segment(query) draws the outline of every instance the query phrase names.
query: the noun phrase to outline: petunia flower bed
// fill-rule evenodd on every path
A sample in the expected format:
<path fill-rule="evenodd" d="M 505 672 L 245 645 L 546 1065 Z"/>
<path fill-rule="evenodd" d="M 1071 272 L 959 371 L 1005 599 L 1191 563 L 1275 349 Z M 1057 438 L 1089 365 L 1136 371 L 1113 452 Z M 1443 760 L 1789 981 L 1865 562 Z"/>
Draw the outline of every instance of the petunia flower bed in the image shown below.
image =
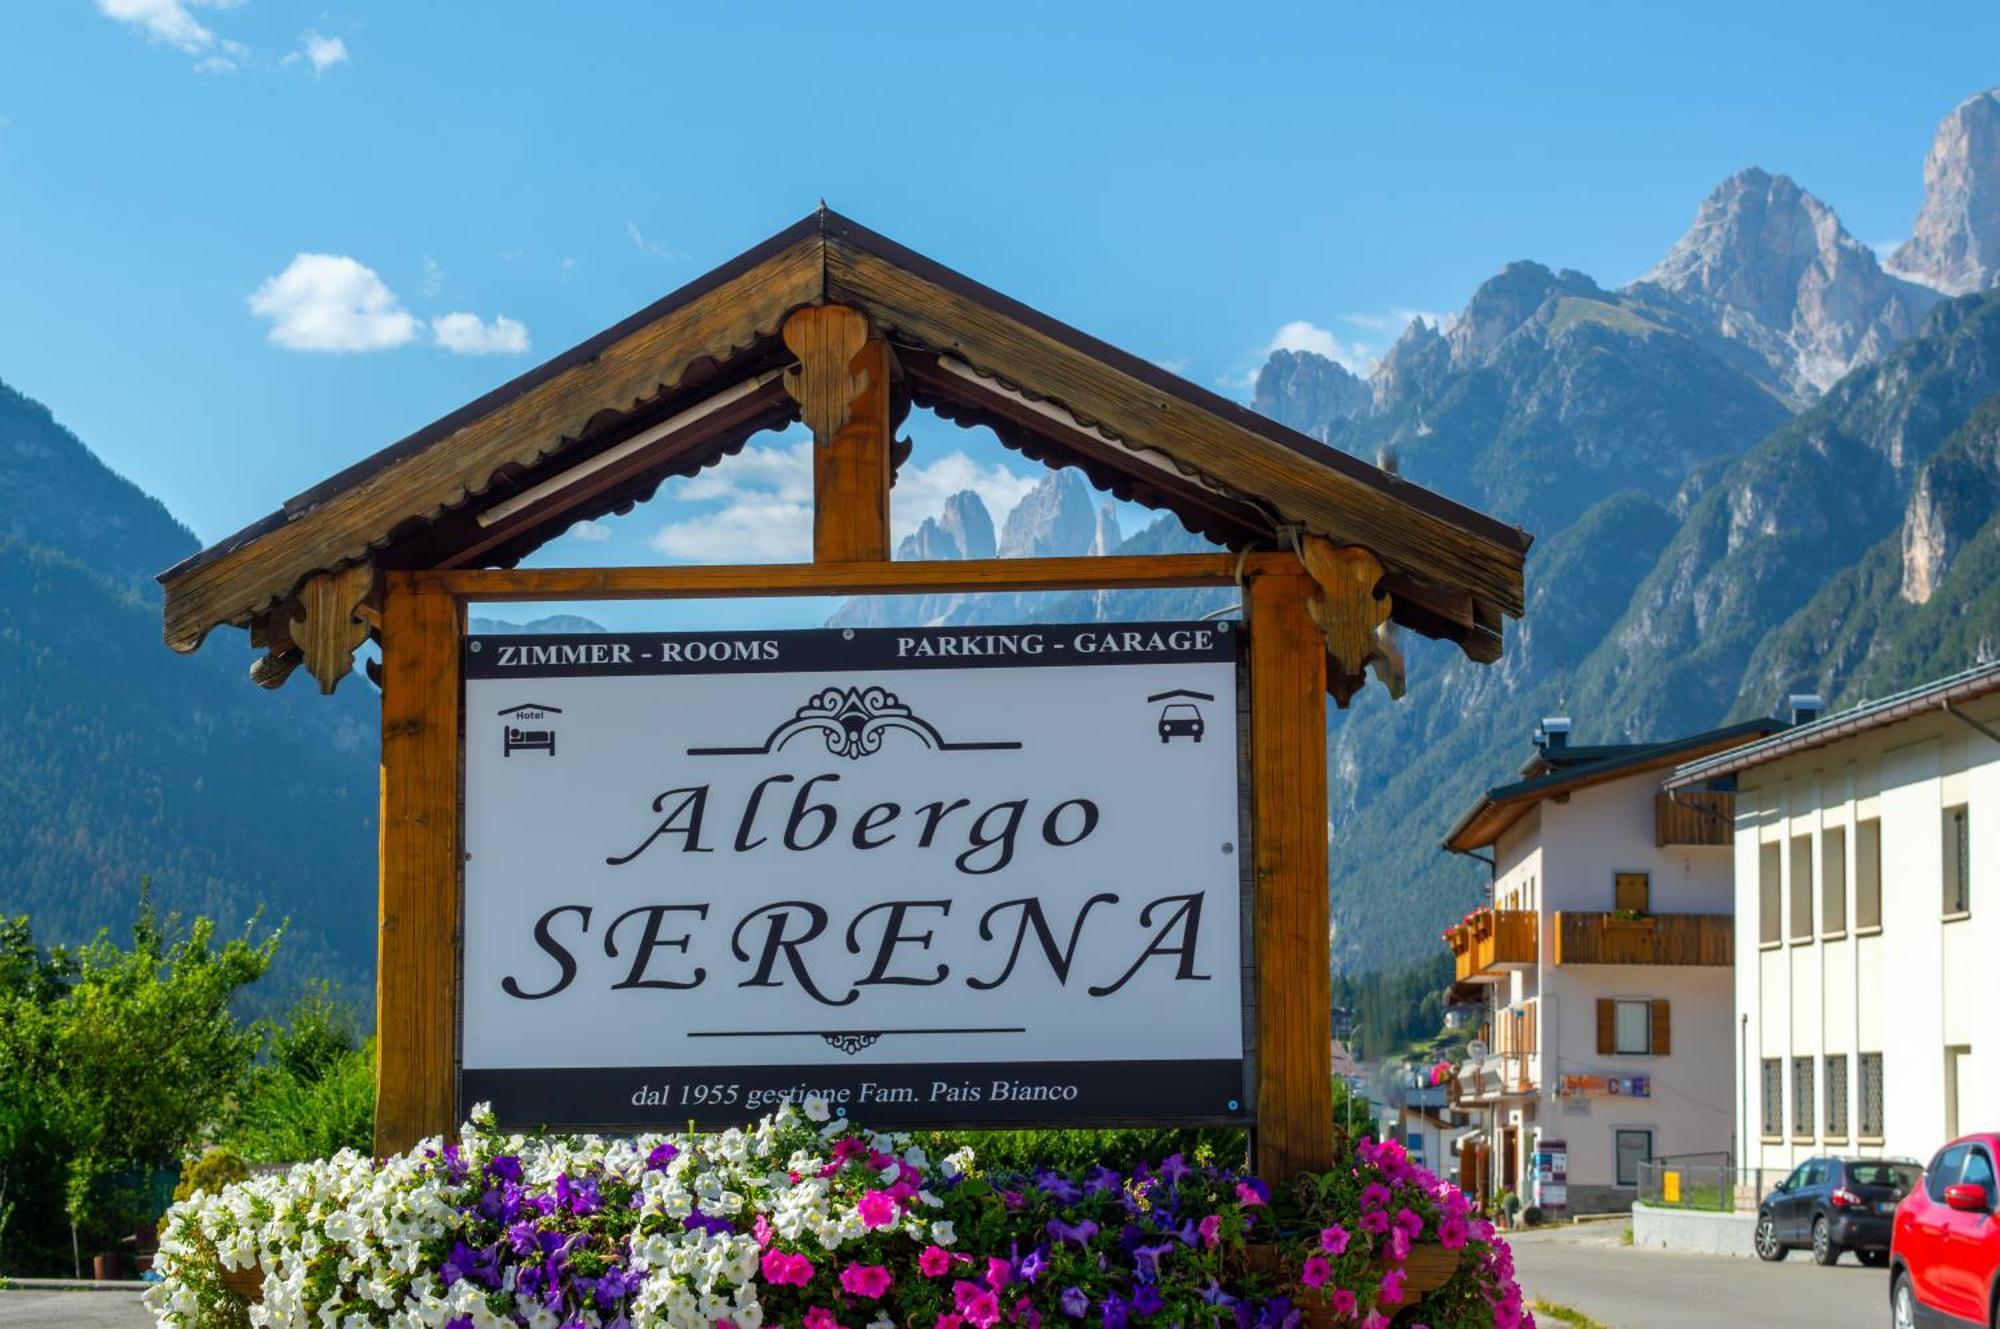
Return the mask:
<path fill-rule="evenodd" d="M 379 1163 L 350 1153 L 194 1196 L 168 1213 L 149 1302 L 162 1325 L 199 1329 L 244 1325 L 571 1329 L 1297 1329 L 1310 1325 L 1426 1324 L 1431 1329 L 1529 1325 L 1506 1246 L 1458 1190 L 1410 1162 L 1395 1143 L 1354 1146 L 1345 1165 L 1274 1194 L 1260 1179 L 1179 1154 L 1129 1172 L 998 1174 L 980 1170 L 970 1148 L 935 1160 L 901 1136 L 868 1134 L 809 1100 L 740 1130 L 626 1138 L 500 1135 L 479 1111 L 455 1145 L 437 1141 Z"/>

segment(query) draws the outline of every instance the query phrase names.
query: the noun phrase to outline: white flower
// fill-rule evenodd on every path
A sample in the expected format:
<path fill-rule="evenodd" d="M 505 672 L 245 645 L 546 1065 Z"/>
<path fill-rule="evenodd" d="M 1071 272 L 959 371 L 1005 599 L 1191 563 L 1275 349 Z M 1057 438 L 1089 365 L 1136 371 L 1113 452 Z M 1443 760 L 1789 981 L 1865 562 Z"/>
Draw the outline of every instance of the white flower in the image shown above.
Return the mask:
<path fill-rule="evenodd" d="M 824 1098 L 818 1095 L 810 1095 L 804 1101 L 804 1112 L 808 1119 L 814 1122 L 826 1122 L 831 1115 Z"/>
<path fill-rule="evenodd" d="M 948 1220 L 940 1220 L 931 1224 L 930 1229 L 932 1242 L 941 1247 L 949 1247 L 956 1243 L 956 1235 L 954 1225 Z"/>

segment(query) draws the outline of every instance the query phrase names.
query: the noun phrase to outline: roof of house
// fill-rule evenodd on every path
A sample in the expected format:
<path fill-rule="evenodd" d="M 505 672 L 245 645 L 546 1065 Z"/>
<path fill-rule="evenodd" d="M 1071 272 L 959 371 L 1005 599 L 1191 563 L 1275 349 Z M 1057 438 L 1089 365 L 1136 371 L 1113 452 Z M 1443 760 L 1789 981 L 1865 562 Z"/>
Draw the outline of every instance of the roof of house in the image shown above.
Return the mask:
<path fill-rule="evenodd" d="M 1444 849 L 1460 852 L 1490 846 L 1542 800 L 1625 777 L 1669 768 L 1686 759 L 1738 747 L 1786 727 L 1781 720 L 1761 718 L 1657 743 L 1613 746 L 1585 751 L 1608 753 L 1580 763 L 1555 763 L 1553 769 L 1516 782 L 1488 789 L 1452 828 L 1443 841 Z"/>
<path fill-rule="evenodd" d="M 1791 754 L 1820 748 L 1837 741 L 1900 722 L 1920 714 L 1950 708 L 1955 704 L 2000 691 L 2000 661 L 1980 665 L 1872 702 L 1789 728 L 1769 738 L 1679 764 L 1665 784 L 1670 788 L 1680 788 L 1731 775 Z"/>
<path fill-rule="evenodd" d="M 1457 641 L 1475 659 L 1498 658 L 1502 616 L 1522 613 L 1526 533 L 1315 440 L 1062 323 L 823 208 L 645 309 L 290 499 L 280 509 L 165 571 L 164 637 L 176 650 L 193 651 L 214 626 L 229 624 L 280 637 L 307 580 L 367 563 L 377 568 L 508 566 L 581 519 L 627 510 L 672 475 L 688 475 L 741 449 L 752 435 L 798 418 L 778 376 L 793 360 L 779 334 L 786 317 L 805 305 L 840 304 L 861 310 L 894 350 L 896 416 L 917 404 L 962 424 L 991 426 L 1003 443 L 1049 465 L 1075 465 L 1116 496 L 1174 512 L 1188 527 L 1236 549 L 1285 543 L 1300 531 L 1371 549 L 1384 567 L 1395 620 L 1423 634 Z M 700 421 L 644 455 L 581 484 L 558 511 L 534 504 L 517 519 L 497 520 L 506 504 L 659 426 L 710 408 Z"/>

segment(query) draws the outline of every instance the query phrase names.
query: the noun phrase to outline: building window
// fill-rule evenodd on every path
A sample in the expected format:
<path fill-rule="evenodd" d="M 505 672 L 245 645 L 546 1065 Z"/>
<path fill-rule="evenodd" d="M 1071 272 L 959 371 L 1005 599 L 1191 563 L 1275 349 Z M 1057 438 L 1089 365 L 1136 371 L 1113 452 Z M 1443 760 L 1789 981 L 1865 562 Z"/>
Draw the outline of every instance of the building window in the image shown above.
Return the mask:
<path fill-rule="evenodd" d="M 1844 1054 L 1826 1056 L 1825 1061 L 1825 1132 L 1828 1139 L 1846 1140 L 1848 1132 L 1848 1078 L 1849 1058 Z"/>
<path fill-rule="evenodd" d="M 1810 836 L 1801 835 L 1792 838 L 1790 845 L 1790 936 L 1795 940 L 1810 939 L 1813 931 L 1813 881 L 1812 844 Z"/>
<path fill-rule="evenodd" d="M 1968 913 L 1970 906 L 1969 818 L 1967 805 L 1944 808 L 1943 817 L 1943 911 L 1948 916 Z"/>
<path fill-rule="evenodd" d="M 1795 1138 L 1809 1140 L 1813 1137 L 1815 1122 L 1814 1099 L 1814 1059 L 1810 1057 L 1794 1057 L 1793 1062 L 1793 1096 L 1792 1133 Z"/>
<path fill-rule="evenodd" d="M 1782 941 L 1781 924 L 1781 847 L 1774 842 L 1761 844 L 1759 855 L 1760 928 L 1759 935 L 1760 943 L 1770 944 Z"/>
<path fill-rule="evenodd" d="M 1862 929 L 1880 928 L 1881 924 L 1881 843 L 1879 819 L 1873 818 L 1856 823 L 1856 872 L 1855 927 Z"/>
<path fill-rule="evenodd" d="M 1651 1002 L 1641 1000 L 1619 1000 L 1615 1002 L 1614 1052 L 1620 1055 L 1648 1055 L 1651 1051 Z"/>
<path fill-rule="evenodd" d="M 1947 1046 L 1945 1050 L 1945 1082 L 1944 1093 L 1945 1115 L 1945 1132 L 1947 1139 L 1959 1135 L 1968 1123 L 1963 1111 L 1970 1077 L 1970 1046 Z"/>
<path fill-rule="evenodd" d="M 1883 1061 L 1881 1052 L 1859 1054 L 1859 1135 L 1862 1140 L 1879 1141 L 1884 1137 L 1883 1090 Z"/>
<path fill-rule="evenodd" d="M 1782 1061 L 1776 1057 L 1762 1060 L 1762 1135 L 1768 1139 L 1777 1139 L 1781 1137 L 1783 1127 L 1782 1076 Z"/>
<path fill-rule="evenodd" d="M 1846 891 L 1846 831 L 1844 827 L 1826 829 L 1821 835 L 1821 925 L 1824 935 L 1838 935 L 1845 932 L 1847 912 Z"/>
<path fill-rule="evenodd" d="M 1649 910 L 1650 882 L 1649 874 L 1644 872 L 1622 872 L 1614 874 L 1614 907 L 1618 913 L 1646 914 Z"/>
<path fill-rule="evenodd" d="M 1635 1130 L 1619 1129 L 1615 1133 L 1616 1184 L 1622 1187 L 1638 1186 L 1640 1165 L 1652 1160 L 1652 1132 L 1648 1130 Z"/>

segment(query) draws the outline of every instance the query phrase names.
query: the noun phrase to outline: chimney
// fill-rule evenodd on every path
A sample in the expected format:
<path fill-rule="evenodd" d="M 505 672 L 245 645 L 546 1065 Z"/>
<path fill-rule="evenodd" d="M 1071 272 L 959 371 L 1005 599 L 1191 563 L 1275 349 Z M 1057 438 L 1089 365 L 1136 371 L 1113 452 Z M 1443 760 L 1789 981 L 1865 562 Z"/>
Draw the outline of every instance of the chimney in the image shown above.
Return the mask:
<path fill-rule="evenodd" d="M 1820 718 L 1824 708 L 1823 698 L 1818 693 L 1795 693 L 1788 696 L 1788 704 L 1791 714 L 1791 723 L 1796 726 L 1810 723 Z"/>
<path fill-rule="evenodd" d="M 1535 744 L 1546 751 L 1559 750 L 1566 747 L 1572 721 L 1566 716 L 1544 717 L 1536 731 Z"/>

